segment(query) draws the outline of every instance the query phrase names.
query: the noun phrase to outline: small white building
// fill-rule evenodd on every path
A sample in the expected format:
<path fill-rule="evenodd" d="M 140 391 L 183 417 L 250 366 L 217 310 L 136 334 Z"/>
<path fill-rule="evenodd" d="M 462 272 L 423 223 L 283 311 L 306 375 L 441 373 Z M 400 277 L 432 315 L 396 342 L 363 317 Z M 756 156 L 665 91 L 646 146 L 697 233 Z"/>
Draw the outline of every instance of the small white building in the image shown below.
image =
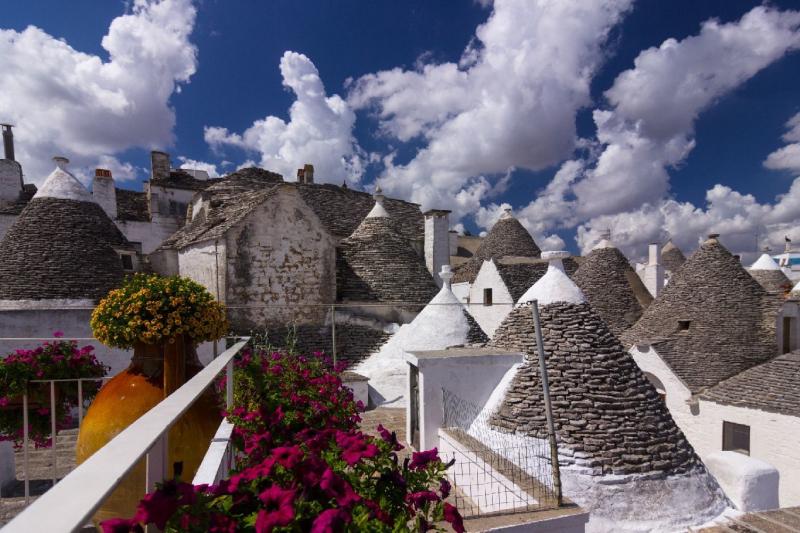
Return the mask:
<path fill-rule="evenodd" d="M 664 400 L 672 416 L 703 460 L 721 451 L 742 451 L 777 468 L 780 474 L 780 505 L 797 505 L 798 463 L 788 458 L 784 441 L 799 427 L 790 410 L 775 408 L 786 398 L 785 389 L 767 379 L 778 369 L 796 365 L 790 355 L 789 360 L 775 359 L 779 355 L 799 348 L 798 311 L 796 302 L 786 302 L 765 290 L 719 242 L 716 235 L 711 235 L 685 263 L 666 287 L 663 294 L 651 304 L 637 324 L 622 335 L 622 339 L 639 367 L 654 385 Z M 759 402 L 753 401 L 758 395 L 764 399 Z M 790 373 L 782 379 L 793 379 Z"/>
<path fill-rule="evenodd" d="M 469 344 L 484 344 L 489 338 L 451 291 L 450 284 L 453 275 L 448 266 L 444 266 L 438 277 L 444 282 L 441 290 L 419 314 L 409 323 L 404 325 L 378 350 L 356 367 L 355 371 L 369 378 L 370 405 L 378 406 L 405 407 L 407 402 L 407 371 L 406 354 L 414 351 L 427 350 L 438 350 L 453 346 Z"/>

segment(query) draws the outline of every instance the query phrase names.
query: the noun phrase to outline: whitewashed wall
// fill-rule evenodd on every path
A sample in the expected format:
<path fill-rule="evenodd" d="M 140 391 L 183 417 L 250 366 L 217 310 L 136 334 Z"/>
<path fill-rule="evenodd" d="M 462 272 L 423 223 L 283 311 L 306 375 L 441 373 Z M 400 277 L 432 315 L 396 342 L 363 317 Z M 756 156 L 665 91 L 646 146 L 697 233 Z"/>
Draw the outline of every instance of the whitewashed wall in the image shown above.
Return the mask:
<path fill-rule="evenodd" d="M 514 302 L 494 262 L 490 260 L 484 262 L 474 282 L 470 288 L 468 310 L 487 335 L 491 338 L 497 328 L 512 310 Z M 492 289 L 492 305 L 484 305 L 484 291 L 487 287 Z"/>
<path fill-rule="evenodd" d="M 451 289 L 454 294 L 462 303 L 466 303 L 469 301 L 470 285 L 468 282 L 463 282 L 459 283 L 455 283 L 451 285 Z"/>
<path fill-rule="evenodd" d="M 653 347 L 641 350 L 634 346 L 630 351 L 641 370 L 652 374 L 663 383 L 666 394 L 666 404 L 673 418 L 702 459 L 722 449 L 722 429 L 724 421 L 750 426 L 751 457 L 767 462 L 780 471 L 780 503 L 782 507 L 800 505 L 800 426 L 800 418 L 751 409 L 722 405 L 702 400 L 692 409 L 689 401 L 692 395 L 689 390 L 661 359 Z"/>
<path fill-rule="evenodd" d="M 191 245 L 180 251 L 178 255 L 179 271 L 180 276 L 187 277 L 203 285 L 208 291 L 222 302 L 226 302 L 225 270 L 226 260 L 226 250 L 225 239 L 218 241 L 206 241 Z"/>
<path fill-rule="evenodd" d="M 241 222 L 225 234 L 227 252 L 225 269 L 226 305 L 269 306 L 259 309 L 231 311 L 230 315 L 235 327 L 245 329 L 262 327 L 268 322 L 280 325 L 323 322 L 329 309 L 314 305 L 334 303 L 336 290 L 335 265 L 335 243 L 315 214 L 301 199 L 295 189 L 287 186 L 255 209 Z"/>
<path fill-rule="evenodd" d="M 141 243 L 142 251 L 143 254 L 150 254 L 165 240 L 177 230 L 177 225 L 173 223 L 166 224 L 166 225 L 156 222 L 126 221 L 116 220 L 114 222 L 126 238 L 131 242 Z"/>

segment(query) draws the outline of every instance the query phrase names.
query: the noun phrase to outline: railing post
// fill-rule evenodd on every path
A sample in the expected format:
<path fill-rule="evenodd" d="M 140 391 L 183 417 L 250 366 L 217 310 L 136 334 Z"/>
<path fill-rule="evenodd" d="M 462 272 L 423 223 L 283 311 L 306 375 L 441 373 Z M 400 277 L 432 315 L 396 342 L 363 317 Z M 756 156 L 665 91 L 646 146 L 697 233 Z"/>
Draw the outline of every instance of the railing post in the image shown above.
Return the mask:
<path fill-rule="evenodd" d="M 336 367 L 337 360 L 336 337 L 336 329 L 335 304 L 331 304 L 331 312 L 332 334 L 332 353 L 333 363 Z"/>
<path fill-rule="evenodd" d="M 150 493 L 156 489 L 156 483 L 162 482 L 166 476 L 167 450 L 168 448 L 168 435 L 169 429 L 157 440 L 147 453 L 146 458 L 146 481 L 145 492 Z"/>
<path fill-rule="evenodd" d="M 55 387 L 55 381 L 51 380 L 50 383 L 50 396 L 51 418 L 51 430 L 52 438 L 51 436 L 52 456 L 53 466 L 52 477 L 53 485 L 57 484 L 57 433 Z"/>
<path fill-rule="evenodd" d="M 27 385 L 23 397 L 23 464 L 24 484 L 25 502 L 26 506 L 30 503 L 29 462 L 29 422 Z"/>
<path fill-rule="evenodd" d="M 233 389 L 234 385 L 234 362 L 232 358 L 226 365 L 226 409 L 230 412 L 232 408 L 234 400 L 234 393 Z"/>
<path fill-rule="evenodd" d="M 83 412 L 83 402 L 82 379 L 78 379 L 78 409 L 79 429 L 82 424 Z"/>
<path fill-rule="evenodd" d="M 562 492 L 560 478 L 560 468 L 558 458 L 558 451 L 550 396 L 548 379 L 543 340 L 541 329 L 538 301 L 534 300 L 531 303 L 538 354 L 540 374 L 542 385 L 548 431 L 548 438 L 550 447 L 551 465 L 553 476 L 553 483 L 557 504 L 560 508 L 562 504 Z"/>

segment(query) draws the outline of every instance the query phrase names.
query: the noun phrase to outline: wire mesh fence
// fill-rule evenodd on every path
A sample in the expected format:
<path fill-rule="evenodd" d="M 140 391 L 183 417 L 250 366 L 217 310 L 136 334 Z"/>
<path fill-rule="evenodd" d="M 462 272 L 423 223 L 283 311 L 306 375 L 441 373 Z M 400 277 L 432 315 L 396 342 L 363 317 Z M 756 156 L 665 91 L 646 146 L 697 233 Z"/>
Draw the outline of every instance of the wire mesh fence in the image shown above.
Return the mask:
<path fill-rule="evenodd" d="M 447 473 L 453 485 L 454 502 L 464 516 L 471 517 L 502 513 L 519 513 L 555 508 L 559 505 L 555 485 L 548 441 L 523 435 L 503 433 L 493 428 L 491 424 L 492 405 L 480 407 L 449 390 L 443 388 L 444 430 L 440 438 L 440 452 L 445 460 L 455 460 Z"/>

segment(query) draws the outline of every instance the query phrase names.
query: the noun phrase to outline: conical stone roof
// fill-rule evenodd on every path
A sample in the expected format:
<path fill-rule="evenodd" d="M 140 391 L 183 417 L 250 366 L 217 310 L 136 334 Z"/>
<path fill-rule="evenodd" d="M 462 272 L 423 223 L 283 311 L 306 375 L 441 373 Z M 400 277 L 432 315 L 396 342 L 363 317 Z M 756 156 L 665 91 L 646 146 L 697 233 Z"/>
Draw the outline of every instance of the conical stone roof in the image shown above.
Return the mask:
<path fill-rule="evenodd" d="M 473 282 L 485 260 L 507 257 L 522 257 L 537 258 L 541 256 L 541 251 L 530 234 L 518 220 L 512 216 L 510 212 L 506 211 L 495 224 L 486 236 L 473 257 L 458 267 L 455 272 L 453 283 L 466 282 Z"/>
<path fill-rule="evenodd" d="M 680 249 L 670 240 L 666 244 L 662 249 L 661 254 L 661 263 L 664 269 L 673 273 L 677 271 L 683 264 L 686 260 L 686 258 Z"/>
<path fill-rule="evenodd" d="M 81 183 L 65 169 L 67 160 L 56 157 L 58 165 L 9 229 L 0 245 L 0 300 L 43 300 L 47 299 L 98 300 L 122 281 L 123 273 L 120 257 L 114 248 L 130 248 L 130 244 Z"/>
<path fill-rule="evenodd" d="M 340 298 L 344 300 L 373 300 L 389 302 L 428 302 L 437 293 L 438 288 L 422 260 L 408 241 L 395 230 L 391 219 L 382 204 L 382 196 L 380 196 L 373 209 L 350 236 L 342 241 L 339 248 L 338 267 L 340 275 L 338 291 Z"/>
<path fill-rule="evenodd" d="M 693 393 L 776 356 L 775 333 L 775 316 L 780 303 L 774 296 L 767 293 L 718 240 L 716 235 L 711 235 L 673 276 L 661 295 L 650 305 L 636 324 L 621 335 L 622 343 L 627 346 L 639 343 L 651 343 L 661 357 Z"/>
<path fill-rule="evenodd" d="M 407 364 L 404 358 L 404 353 L 419 350 L 437 350 L 459 345 L 472 344 L 485 344 L 489 339 L 456 296 L 452 293 L 449 282 L 452 274 L 446 265 L 440 275 L 444 282 L 442 289 L 437 294 L 409 324 L 405 324 L 377 351 L 358 366 L 355 371 L 369 377 L 373 404 L 377 405 L 389 402 L 396 403 L 398 398 L 402 400 L 405 396 L 407 383 Z"/>
<path fill-rule="evenodd" d="M 566 495 L 592 512 L 593 520 L 614 524 L 613 530 L 630 530 L 622 524 L 629 521 L 637 525 L 633 530 L 680 529 L 675 525 L 696 523 L 721 511 L 725 506 L 724 496 L 706 471 L 655 389 L 601 318 L 581 296 L 581 291 L 564 275 L 546 276 L 530 289 L 528 296 L 539 300 L 541 322 L 553 415 L 558 444 L 562 478 Z M 519 306 L 510 313 L 496 331 L 489 346 L 525 352 L 526 359 L 512 380 L 499 407 L 490 418 L 490 425 L 503 432 L 546 438 L 547 426 L 532 311 L 529 306 Z M 613 475 L 613 487 L 602 480 Z M 558 281 L 560 288 L 545 287 Z"/>
<path fill-rule="evenodd" d="M 652 297 L 622 252 L 606 240 L 593 249 L 583 260 L 572 278 L 586 297 L 591 306 L 604 321 L 615 335 L 619 335 L 637 321 L 645 309 L 652 301 Z"/>
<path fill-rule="evenodd" d="M 759 258 L 748 270 L 750 274 L 767 292 L 783 294 L 791 290 L 792 283 L 773 258 L 764 252 Z"/>

